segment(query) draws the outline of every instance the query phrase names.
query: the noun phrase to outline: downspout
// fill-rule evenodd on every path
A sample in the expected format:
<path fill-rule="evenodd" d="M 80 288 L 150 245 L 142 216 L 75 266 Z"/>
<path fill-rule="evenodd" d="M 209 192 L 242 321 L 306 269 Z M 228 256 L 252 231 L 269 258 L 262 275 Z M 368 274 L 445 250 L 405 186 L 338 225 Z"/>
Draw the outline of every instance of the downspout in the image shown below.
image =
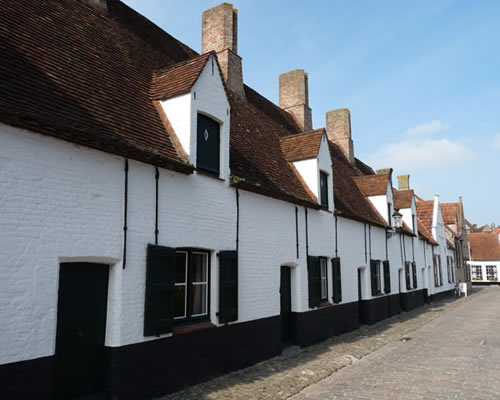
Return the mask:
<path fill-rule="evenodd" d="M 155 245 L 158 245 L 158 236 L 159 232 L 158 223 L 158 219 L 159 199 L 159 171 L 158 167 L 156 167 L 155 176 L 155 184 L 156 188 L 155 201 Z"/>
<path fill-rule="evenodd" d="M 236 196 L 236 249 L 237 253 L 239 249 L 239 221 L 240 217 L 239 206 L 239 191 L 237 187 L 235 192 Z"/>
<path fill-rule="evenodd" d="M 123 221 L 124 219 L 123 226 L 123 259 L 122 268 L 125 269 L 126 265 L 127 235 L 127 231 L 128 227 L 127 226 L 128 204 L 128 174 L 129 168 L 128 159 L 125 159 L 124 172 L 125 177 L 124 186 L 124 216 Z"/>
<path fill-rule="evenodd" d="M 295 206 L 295 218 L 296 236 L 296 254 L 297 260 L 299 257 L 299 239 L 298 220 L 298 208 L 299 207 Z"/>
<path fill-rule="evenodd" d="M 337 217 L 335 214 L 335 256 L 337 259 L 338 255 L 338 238 L 337 231 L 338 233 L 337 224 Z"/>

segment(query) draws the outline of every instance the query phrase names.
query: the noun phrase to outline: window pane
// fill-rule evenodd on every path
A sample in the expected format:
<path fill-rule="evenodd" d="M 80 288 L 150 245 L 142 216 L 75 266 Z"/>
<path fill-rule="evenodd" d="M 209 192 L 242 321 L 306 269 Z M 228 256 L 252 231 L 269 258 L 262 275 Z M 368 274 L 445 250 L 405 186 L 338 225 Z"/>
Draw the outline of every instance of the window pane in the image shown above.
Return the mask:
<path fill-rule="evenodd" d="M 192 253 L 191 277 L 191 282 L 207 282 L 207 254 L 201 253 Z"/>
<path fill-rule="evenodd" d="M 175 282 L 178 283 L 185 283 L 186 281 L 186 267 L 187 253 L 183 252 L 177 252 L 176 255 L 176 261 Z"/>
<path fill-rule="evenodd" d="M 321 259 L 321 277 L 322 279 L 326 278 L 326 272 L 327 270 L 326 265 L 326 261 L 325 259 Z"/>
<path fill-rule="evenodd" d="M 322 279 L 321 282 L 321 298 L 323 299 L 327 297 L 327 283 L 326 279 Z"/>
<path fill-rule="evenodd" d="M 183 317 L 187 316 L 185 314 L 185 302 L 186 298 L 185 293 L 186 287 L 183 285 L 179 286 L 176 286 L 175 289 L 174 315 L 175 318 Z"/>
<path fill-rule="evenodd" d="M 207 284 L 195 284 L 197 285 L 192 285 L 191 290 L 191 315 L 198 315 L 207 313 Z"/>

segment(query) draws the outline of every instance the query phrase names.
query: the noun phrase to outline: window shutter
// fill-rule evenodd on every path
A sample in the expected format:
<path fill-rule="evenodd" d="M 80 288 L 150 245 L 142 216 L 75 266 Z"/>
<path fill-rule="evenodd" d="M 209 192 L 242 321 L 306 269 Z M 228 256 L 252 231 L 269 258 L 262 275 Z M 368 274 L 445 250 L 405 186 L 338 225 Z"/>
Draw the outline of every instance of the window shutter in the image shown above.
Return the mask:
<path fill-rule="evenodd" d="M 219 251 L 219 323 L 225 323 L 238 320 L 238 253 L 235 251 Z"/>
<path fill-rule="evenodd" d="M 389 260 L 384 260 L 386 261 L 383 261 L 384 284 L 384 292 L 387 294 L 391 292 L 391 286 L 390 271 L 390 267 Z"/>
<path fill-rule="evenodd" d="M 220 126 L 217 122 L 202 114 L 198 114 L 197 123 L 197 168 L 207 172 L 219 175 L 219 164 L 220 142 Z"/>
<path fill-rule="evenodd" d="M 410 264 L 409 262 L 405 262 L 405 272 L 406 288 L 407 290 L 411 290 L 410 272 Z"/>
<path fill-rule="evenodd" d="M 342 301 L 342 296 L 341 273 L 341 264 L 340 259 L 341 258 L 337 257 L 336 258 L 332 258 L 332 265 L 333 287 L 333 299 L 334 303 L 338 303 Z"/>
<path fill-rule="evenodd" d="M 146 284 L 145 305 L 144 330 L 144 336 L 151 336 L 171 332 L 173 327 L 173 310 L 175 279 L 175 248 L 160 246 L 149 244 L 147 251 Z"/>
<path fill-rule="evenodd" d="M 371 282 L 372 296 L 374 296 L 378 294 L 377 291 L 377 270 L 376 272 L 377 266 L 377 261 L 375 260 L 370 260 L 370 270 Z"/>
<path fill-rule="evenodd" d="M 320 170 L 320 202 L 322 206 L 327 207 L 328 207 L 328 175 Z"/>
<path fill-rule="evenodd" d="M 309 298 L 309 307 L 311 308 L 319 306 L 320 302 L 320 264 L 319 257 L 309 256 L 308 259 L 308 276 Z"/>
<path fill-rule="evenodd" d="M 416 262 L 413 262 L 412 264 L 413 282 L 413 288 L 417 288 L 418 287 L 417 276 L 417 271 Z"/>

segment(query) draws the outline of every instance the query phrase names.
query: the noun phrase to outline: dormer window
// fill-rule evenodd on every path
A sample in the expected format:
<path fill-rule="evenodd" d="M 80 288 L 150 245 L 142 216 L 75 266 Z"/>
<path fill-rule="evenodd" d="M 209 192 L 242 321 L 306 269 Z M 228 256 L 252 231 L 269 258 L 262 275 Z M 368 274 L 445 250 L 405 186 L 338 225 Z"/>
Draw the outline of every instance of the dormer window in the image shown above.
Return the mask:
<path fill-rule="evenodd" d="M 325 172 L 321 171 L 320 172 L 320 203 L 322 207 L 327 208 L 328 208 L 329 204 L 328 203 L 328 176 Z"/>
<path fill-rule="evenodd" d="M 199 170 L 218 176 L 220 168 L 219 164 L 220 152 L 220 124 L 206 115 L 198 114 L 197 121 L 197 152 L 196 165 Z"/>
<path fill-rule="evenodd" d="M 388 226 L 392 226 L 392 204 L 390 203 L 388 203 L 388 214 L 387 218 Z"/>

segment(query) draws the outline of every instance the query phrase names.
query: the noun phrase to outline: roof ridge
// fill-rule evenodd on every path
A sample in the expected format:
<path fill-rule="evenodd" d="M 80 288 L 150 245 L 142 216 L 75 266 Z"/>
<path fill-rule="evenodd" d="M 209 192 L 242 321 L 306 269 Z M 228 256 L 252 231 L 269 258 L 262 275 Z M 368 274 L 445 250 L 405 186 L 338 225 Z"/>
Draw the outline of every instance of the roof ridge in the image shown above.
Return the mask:
<path fill-rule="evenodd" d="M 175 64 L 165 67 L 160 68 L 153 71 L 153 74 L 159 75 L 160 74 L 166 73 L 175 68 L 178 68 L 188 64 L 199 60 L 205 57 L 208 61 L 208 57 L 213 54 L 214 55 L 216 54 L 214 50 L 209 52 L 205 53 L 179 62 Z"/>

